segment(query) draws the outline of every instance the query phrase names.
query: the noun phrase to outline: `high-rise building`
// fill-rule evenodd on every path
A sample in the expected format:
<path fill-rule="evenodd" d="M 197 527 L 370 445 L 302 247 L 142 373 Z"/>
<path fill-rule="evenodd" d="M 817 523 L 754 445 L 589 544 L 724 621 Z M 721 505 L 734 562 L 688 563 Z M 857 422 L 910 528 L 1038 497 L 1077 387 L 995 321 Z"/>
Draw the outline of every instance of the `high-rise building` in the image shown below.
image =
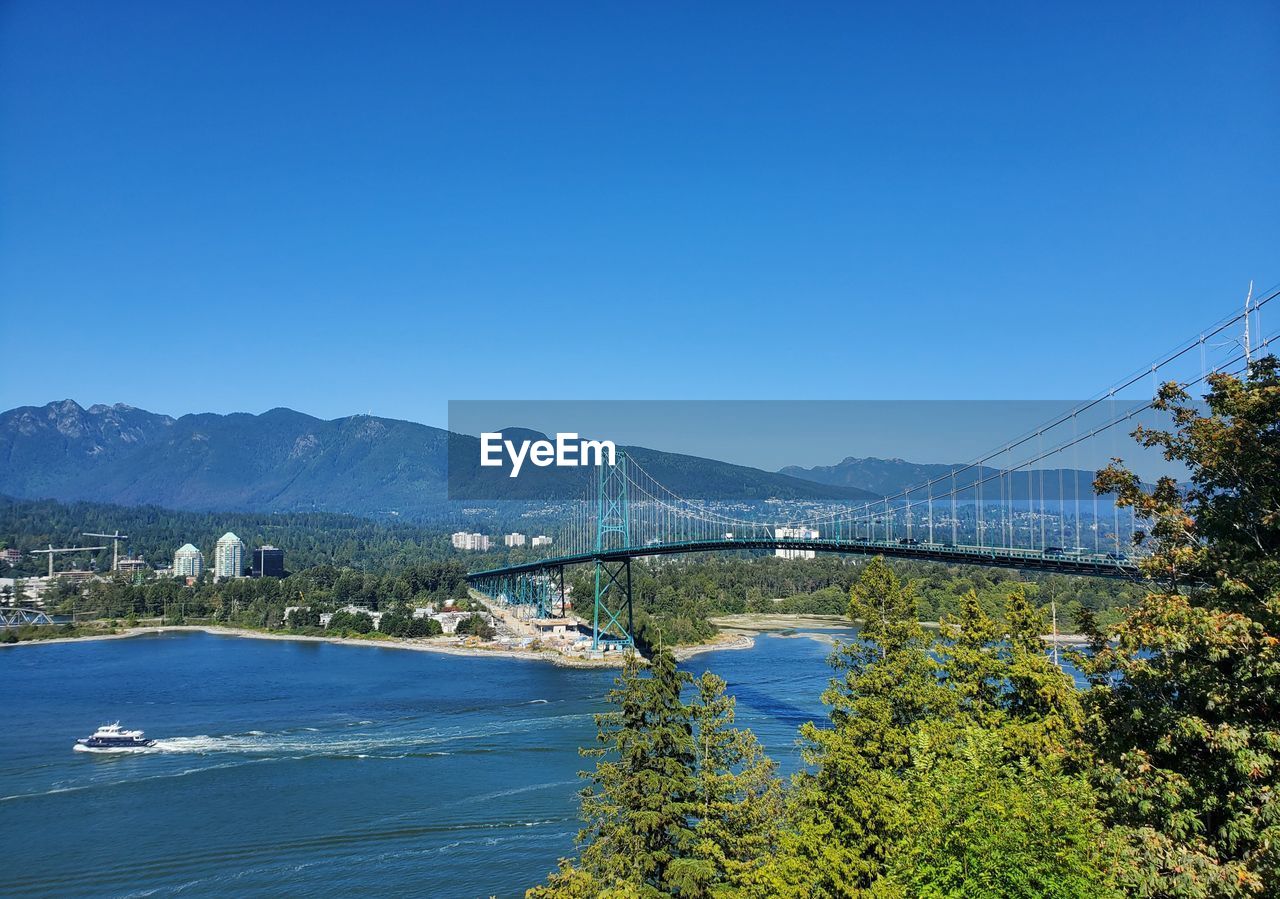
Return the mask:
<path fill-rule="evenodd" d="M 270 545 L 265 545 L 253 551 L 251 571 L 251 576 L 256 578 L 265 577 L 274 577 L 281 578 L 285 577 L 284 560 L 283 550 Z"/>
<path fill-rule="evenodd" d="M 531 546 L 535 548 L 551 545 L 553 541 L 551 537 L 543 535 L 532 537 Z"/>
<path fill-rule="evenodd" d="M 214 572 L 216 578 L 222 579 L 243 577 L 244 565 L 245 544 L 233 532 L 227 532 L 217 541 L 215 549 Z"/>
<path fill-rule="evenodd" d="M 514 532 L 504 536 L 504 544 L 508 547 L 520 547 L 526 545 L 526 535 L 522 533 Z"/>
<path fill-rule="evenodd" d="M 490 547 L 490 538 L 480 533 L 455 532 L 451 537 L 452 545 L 455 549 L 470 551 L 488 551 Z"/>
<path fill-rule="evenodd" d="M 816 529 L 801 527 L 796 528 L 784 527 L 776 527 L 774 532 L 775 539 L 806 540 L 819 540 L 819 533 Z M 816 551 L 786 547 L 776 549 L 775 553 L 777 557 L 789 559 L 812 559 L 816 557 Z"/>
<path fill-rule="evenodd" d="M 199 578 L 204 568 L 204 557 L 200 550 L 188 542 L 174 554 L 173 571 L 175 577 L 188 577 Z"/>

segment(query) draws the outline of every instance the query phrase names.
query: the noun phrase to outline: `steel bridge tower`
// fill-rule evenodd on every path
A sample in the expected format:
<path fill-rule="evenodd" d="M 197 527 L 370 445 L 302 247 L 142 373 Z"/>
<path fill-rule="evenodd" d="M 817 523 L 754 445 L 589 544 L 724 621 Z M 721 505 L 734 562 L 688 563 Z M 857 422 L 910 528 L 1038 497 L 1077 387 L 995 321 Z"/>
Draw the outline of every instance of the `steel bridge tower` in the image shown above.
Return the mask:
<path fill-rule="evenodd" d="M 606 636 L 605 643 L 626 647 L 634 647 L 630 556 L 614 562 L 607 562 L 601 555 L 610 550 L 631 547 L 631 526 L 626 454 L 621 452 L 613 466 L 601 464 L 598 468 L 593 622 L 592 629 L 592 651 L 601 649 L 602 633 Z"/>

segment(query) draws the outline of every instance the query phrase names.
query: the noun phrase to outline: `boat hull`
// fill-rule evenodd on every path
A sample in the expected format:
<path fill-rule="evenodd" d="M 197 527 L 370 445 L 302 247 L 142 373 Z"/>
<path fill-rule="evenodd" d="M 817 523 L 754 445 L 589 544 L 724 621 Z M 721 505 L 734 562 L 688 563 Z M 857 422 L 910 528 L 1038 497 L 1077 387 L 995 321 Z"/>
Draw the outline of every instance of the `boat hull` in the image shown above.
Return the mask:
<path fill-rule="evenodd" d="M 156 741 L 148 739 L 136 740 L 106 740 L 90 738 L 78 739 L 76 748 L 100 750 L 111 750 L 122 751 L 144 749 L 153 747 Z"/>

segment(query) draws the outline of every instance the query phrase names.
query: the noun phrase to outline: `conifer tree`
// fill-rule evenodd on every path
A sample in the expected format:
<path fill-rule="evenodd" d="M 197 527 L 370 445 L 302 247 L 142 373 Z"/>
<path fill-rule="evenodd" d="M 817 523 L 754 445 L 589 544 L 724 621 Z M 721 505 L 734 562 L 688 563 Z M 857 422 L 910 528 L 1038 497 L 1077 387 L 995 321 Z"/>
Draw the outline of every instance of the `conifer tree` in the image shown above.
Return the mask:
<path fill-rule="evenodd" d="M 809 723 L 802 727 L 805 759 L 814 769 L 795 778 L 792 797 L 793 831 L 784 835 L 781 855 L 751 886 L 753 895 L 864 897 L 884 872 L 887 853 L 910 825 L 908 785 L 901 775 L 911 763 L 913 749 L 921 739 L 945 744 L 952 740 L 947 728 L 954 718 L 955 695 L 942 681 L 937 660 L 929 653 L 932 643 L 917 619 L 916 597 L 910 585 L 901 584 L 888 564 L 879 556 L 868 563 L 851 591 L 850 616 L 863 623 L 859 638 L 839 647 L 832 658 L 837 674 L 822 697 L 830 709 L 830 728 Z"/>
<path fill-rule="evenodd" d="M 581 866 L 607 887 L 626 882 L 644 895 L 667 895 L 673 890 L 668 878 L 671 866 L 693 844 L 694 836 L 689 820 L 696 789 L 691 714 L 680 693 L 690 677 L 678 669 L 670 650 L 659 646 L 646 673 L 637 655 L 630 658 L 608 700 L 616 709 L 597 716 L 598 746 L 583 753 L 598 760 L 595 770 L 587 775 L 591 784 L 582 793 L 582 812 L 586 824 L 579 838 L 584 847 Z"/>
<path fill-rule="evenodd" d="M 691 897 L 736 895 L 736 889 L 774 854 L 783 810 L 781 784 L 776 775 L 776 763 L 766 756 L 756 737 L 748 730 L 735 727 L 735 700 L 727 694 L 725 680 L 707 671 L 696 681 L 697 697 L 691 709 L 695 728 L 697 791 L 695 799 L 695 843 L 688 859 L 682 862 L 681 895 Z"/>

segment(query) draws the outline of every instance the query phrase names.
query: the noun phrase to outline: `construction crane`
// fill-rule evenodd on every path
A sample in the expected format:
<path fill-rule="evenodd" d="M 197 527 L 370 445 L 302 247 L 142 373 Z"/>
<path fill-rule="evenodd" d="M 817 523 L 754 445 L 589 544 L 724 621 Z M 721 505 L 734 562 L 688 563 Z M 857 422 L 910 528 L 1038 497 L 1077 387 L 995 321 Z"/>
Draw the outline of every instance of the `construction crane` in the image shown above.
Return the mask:
<path fill-rule="evenodd" d="M 114 534 L 82 532 L 82 536 L 89 536 L 112 539 L 113 556 L 112 571 L 118 570 L 118 544 L 120 540 L 128 539 L 128 535 L 119 534 L 118 528 Z"/>
<path fill-rule="evenodd" d="M 48 549 L 30 551 L 30 554 L 47 554 L 49 559 L 49 578 L 52 578 L 54 574 L 54 555 L 62 553 L 73 553 L 106 550 L 107 546 L 85 546 L 77 547 L 55 548 L 50 543 Z"/>

